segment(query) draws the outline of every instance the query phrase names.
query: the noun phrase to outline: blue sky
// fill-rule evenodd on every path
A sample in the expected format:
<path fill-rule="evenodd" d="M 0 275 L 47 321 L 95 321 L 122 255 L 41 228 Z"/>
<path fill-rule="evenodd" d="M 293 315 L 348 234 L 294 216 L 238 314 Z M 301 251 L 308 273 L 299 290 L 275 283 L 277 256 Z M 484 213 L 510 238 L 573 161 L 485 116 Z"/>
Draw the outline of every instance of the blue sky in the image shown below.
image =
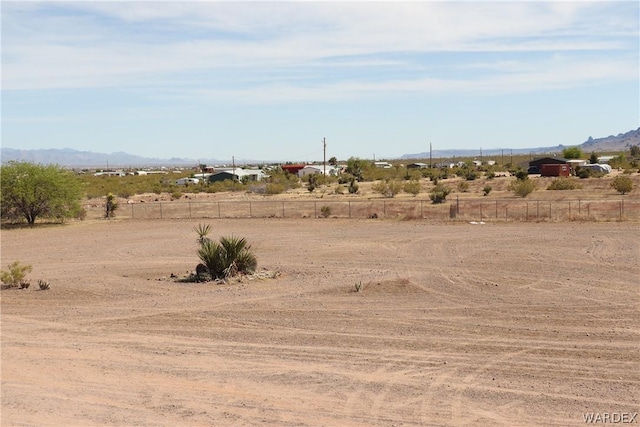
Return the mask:
<path fill-rule="evenodd" d="M 106 153 L 121 151 L 148 157 L 310 161 L 322 159 L 322 139 L 326 137 L 328 157 L 392 158 L 433 149 L 518 148 L 581 144 L 591 135 L 595 138 L 628 131 L 640 127 L 640 3 L 607 1 L 385 2 L 178 2 L 166 1 L 42 2 L 2 1 L 2 146 L 12 148 L 68 148 Z"/>

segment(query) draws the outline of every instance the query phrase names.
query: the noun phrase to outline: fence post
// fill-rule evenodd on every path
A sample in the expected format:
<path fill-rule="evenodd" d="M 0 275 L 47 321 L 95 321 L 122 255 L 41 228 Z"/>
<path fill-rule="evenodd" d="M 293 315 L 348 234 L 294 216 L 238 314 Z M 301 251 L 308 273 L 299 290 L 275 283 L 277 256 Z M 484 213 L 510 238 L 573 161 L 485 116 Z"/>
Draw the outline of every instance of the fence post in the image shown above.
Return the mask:
<path fill-rule="evenodd" d="M 496 220 L 498 219 L 498 201 L 496 200 L 495 212 Z"/>
<path fill-rule="evenodd" d="M 221 202 L 217 202 L 218 212 L 218 216 L 219 220 L 221 218 L 220 203 Z"/>
<path fill-rule="evenodd" d="M 131 217 L 133 220 L 134 216 L 134 203 L 132 203 L 131 206 Z"/>
<path fill-rule="evenodd" d="M 579 216 L 581 215 L 581 201 L 580 199 L 578 200 Z"/>
<path fill-rule="evenodd" d="M 458 217 L 460 213 L 459 210 L 459 196 L 456 196 L 456 214 Z"/>
<path fill-rule="evenodd" d="M 193 218 L 192 217 L 191 203 L 190 201 L 188 202 L 189 206 L 189 219 Z"/>
<path fill-rule="evenodd" d="M 526 204 L 526 217 L 525 221 L 528 221 L 529 219 L 529 206 L 527 201 Z"/>
<path fill-rule="evenodd" d="M 623 200 L 621 200 L 620 203 L 620 221 L 622 221 L 623 211 Z"/>
<path fill-rule="evenodd" d="M 420 200 L 420 205 L 421 219 L 424 219 L 423 206 L 423 200 Z"/>
<path fill-rule="evenodd" d="M 286 202 L 282 201 L 282 217 L 285 218 L 285 203 Z"/>
<path fill-rule="evenodd" d="M 572 220 L 571 213 L 571 201 L 567 202 L 569 203 L 569 218 L 570 222 Z"/>
<path fill-rule="evenodd" d="M 314 218 L 317 218 L 317 201 L 314 201 Z"/>
<path fill-rule="evenodd" d="M 549 219 L 551 222 L 552 218 L 552 210 L 551 203 L 552 203 L 550 200 L 549 205 Z"/>
<path fill-rule="evenodd" d="M 480 221 L 482 221 L 482 203 L 481 201 L 479 205 L 480 207 Z"/>
<path fill-rule="evenodd" d="M 539 200 L 537 201 L 536 212 L 536 219 L 539 220 Z"/>
<path fill-rule="evenodd" d="M 161 202 L 159 203 L 160 209 L 160 219 L 164 219 L 163 218 L 162 203 Z"/>
<path fill-rule="evenodd" d="M 252 215 L 252 204 L 250 200 L 249 202 L 249 216 L 251 219 Z"/>
<path fill-rule="evenodd" d="M 386 200 L 383 200 L 383 216 L 386 220 Z"/>
<path fill-rule="evenodd" d="M 351 201 L 348 201 L 348 205 L 349 219 L 351 219 Z"/>

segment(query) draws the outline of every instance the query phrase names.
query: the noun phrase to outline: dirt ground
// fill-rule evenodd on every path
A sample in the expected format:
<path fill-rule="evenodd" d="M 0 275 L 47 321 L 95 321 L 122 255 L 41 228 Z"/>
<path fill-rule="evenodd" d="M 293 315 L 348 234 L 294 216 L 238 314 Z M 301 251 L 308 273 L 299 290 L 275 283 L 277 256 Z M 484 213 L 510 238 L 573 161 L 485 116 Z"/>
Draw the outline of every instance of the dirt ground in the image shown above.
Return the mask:
<path fill-rule="evenodd" d="M 262 276 L 226 284 L 179 283 L 171 275 L 184 276 L 197 265 L 195 220 L 100 220 L 1 231 L 2 269 L 14 260 L 33 265 L 29 290 L 6 289 L 1 292 L 2 426 L 232 426 L 243 425 L 293 426 L 584 425 L 584 413 L 634 413 L 640 411 L 640 331 L 639 302 L 640 252 L 637 223 L 433 223 L 424 221 L 327 219 L 247 219 L 213 220 L 214 234 L 244 236 L 253 244 Z M 40 292 L 36 284 L 38 278 L 49 280 L 52 289 Z"/>

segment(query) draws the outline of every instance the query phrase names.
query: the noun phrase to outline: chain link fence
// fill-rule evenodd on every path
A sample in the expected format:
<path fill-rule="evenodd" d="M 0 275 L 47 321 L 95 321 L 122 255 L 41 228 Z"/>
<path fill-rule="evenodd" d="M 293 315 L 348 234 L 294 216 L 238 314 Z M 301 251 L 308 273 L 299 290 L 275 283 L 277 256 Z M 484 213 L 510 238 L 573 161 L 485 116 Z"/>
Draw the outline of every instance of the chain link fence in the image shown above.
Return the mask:
<path fill-rule="evenodd" d="M 326 201 L 322 200 L 302 201 L 182 201 L 122 204 L 116 212 L 118 218 L 133 219 L 188 219 L 243 218 L 318 218 L 322 217 L 363 219 L 369 218 L 419 219 L 450 221 L 460 220 L 471 221 L 548 221 L 552 222 L 573 221 L 640 221 L 640 200 L 633 199 L 603 200 L 564 200 L 560 201 L 548 200 L 500 199 L 491 200 L 477 199 L 449 200 L 443 204 L 432 204 L 430 200 L 405 200 L 383 199 L 378 200 Z M 99 211 L 93 207 L 91 217 L 101 217 Z"/>

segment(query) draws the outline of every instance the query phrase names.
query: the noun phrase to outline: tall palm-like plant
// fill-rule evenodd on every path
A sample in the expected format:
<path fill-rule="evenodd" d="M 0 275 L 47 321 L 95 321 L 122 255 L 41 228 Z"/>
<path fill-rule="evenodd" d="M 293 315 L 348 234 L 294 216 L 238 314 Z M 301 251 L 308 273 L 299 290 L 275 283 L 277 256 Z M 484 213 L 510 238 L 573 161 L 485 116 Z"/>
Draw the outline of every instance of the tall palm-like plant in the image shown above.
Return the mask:
<path fill-rule="evenodd" d="M 194 231 L 197 233 L 198 237 L 198 243 L 201 245 L 210 240 L 208 236 L 212 228 L 210 224 L 201 224 L 201 223 L 197 225 L 199 226 L 194 227 Z"/>

